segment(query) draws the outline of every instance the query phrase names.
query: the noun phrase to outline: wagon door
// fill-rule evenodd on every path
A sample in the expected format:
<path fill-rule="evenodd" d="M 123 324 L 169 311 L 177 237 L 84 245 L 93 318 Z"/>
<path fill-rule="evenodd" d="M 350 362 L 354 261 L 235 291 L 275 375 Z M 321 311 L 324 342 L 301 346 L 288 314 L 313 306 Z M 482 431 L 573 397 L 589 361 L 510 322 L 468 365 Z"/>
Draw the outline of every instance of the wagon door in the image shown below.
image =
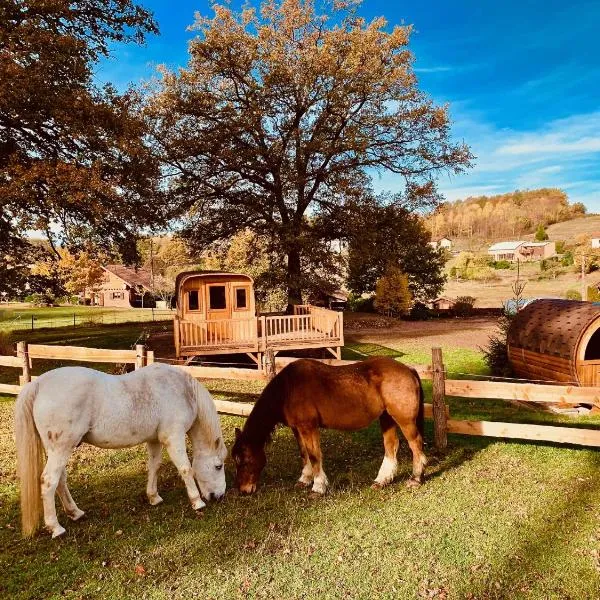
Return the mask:
<path fill-rule="evenodd" d="M 219 344 L 233 341 L 231 322 L 230 285 L 228 282 L 208 283 L 206 289 L 206 317 L 209 322 L 207 334 L 209 344 Z"/>

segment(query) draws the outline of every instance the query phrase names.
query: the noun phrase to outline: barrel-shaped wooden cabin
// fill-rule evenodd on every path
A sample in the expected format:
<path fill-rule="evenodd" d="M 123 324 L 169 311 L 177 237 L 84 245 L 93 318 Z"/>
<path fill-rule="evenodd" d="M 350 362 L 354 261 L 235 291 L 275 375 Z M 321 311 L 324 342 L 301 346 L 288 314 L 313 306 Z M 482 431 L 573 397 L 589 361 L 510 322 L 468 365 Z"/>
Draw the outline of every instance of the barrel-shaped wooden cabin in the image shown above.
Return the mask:
<path fill-rule="evenodd" d="M 256 310 L 253 279 L 245 274 L 214 271 L 195 271 L 178 274 L 176 282 L 177 309 L 174 326 L 175 345 L 177 357 L 192 358 L 196 356 L 244 353 L 251 357 L 258 365 L 262 367 L 262 355 L 269 348 L 275 352 L 310 348 L 327 348 L 335 357 L 340 358 L 340 349 L 343 344 L 343 320 L 342 313 L 310 305 L 295 306 L 294 315 L 271 314 L 257 315 Z"/>
<path fill-rule="evenodd" d="M 530 303 L 515 316 L 510 326 L 507 339 L 509 360 L 516 375 L 524 379 L 553 381 L 585 386 L 600 386 L 600 307 L 588 302 L 554 299 L 541 299 Z"/>

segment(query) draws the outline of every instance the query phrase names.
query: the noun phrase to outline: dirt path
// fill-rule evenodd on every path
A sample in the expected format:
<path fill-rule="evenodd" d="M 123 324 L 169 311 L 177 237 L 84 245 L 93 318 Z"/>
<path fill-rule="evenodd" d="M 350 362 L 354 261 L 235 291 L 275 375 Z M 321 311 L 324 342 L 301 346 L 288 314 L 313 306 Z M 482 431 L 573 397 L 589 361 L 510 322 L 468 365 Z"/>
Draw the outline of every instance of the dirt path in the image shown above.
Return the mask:
<path fill-rule="evenodd" d="M 347 342 L 375 343 L 392 348 L 401 345 L 405 350 L 422 347 L 424 338 L 427 338 L 427 344 L 432 346 L 468 348 L 476 350 L 487 344 L 490 334 L 496 330 L 496 320 L 491 318 L 472 318 L 470 319 L 445 319 L 415 322 L 409 321 L 402 321 L 387 328 L 353 330 L 350 324 L 345 329 L 345 338 Z"/>

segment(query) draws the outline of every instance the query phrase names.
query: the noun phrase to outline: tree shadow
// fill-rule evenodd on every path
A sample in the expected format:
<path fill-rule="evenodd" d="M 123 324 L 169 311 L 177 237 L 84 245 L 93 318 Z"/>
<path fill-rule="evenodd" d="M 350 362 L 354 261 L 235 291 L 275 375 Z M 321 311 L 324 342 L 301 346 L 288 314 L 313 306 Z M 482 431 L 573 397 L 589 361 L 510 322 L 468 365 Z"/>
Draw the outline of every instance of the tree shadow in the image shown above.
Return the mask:
<path fill-rule="evenodd" d="M 596 522 L 600 516 L 598 501 L 600 494 L 600 478 L 591 475 L 583 476 L 586 468 L 581 468 L 581 476 L 570 478 L 571 488 L 558 490 L 552 499 L 545 503 L 537 515 L 540 524 L 533 528 L 528 527 L 526 522 L 519 532 L 521 538 L 515 537 L 513 549 L 496 567 L 477 580 L 471 581 L 469 590 L 459 590 L 469 598 L 512 598 L 524 596 L 533 597 L 575 597 L 572 590 L 549 588 L 547 582 L 548 571 L 541 571 L 549 561 L 554 575 L 561 573 L 561 554 L 575 552 L 581 554 L 581 561 L 590 561 L 591 567 L 587 572 L 594 571 L 595 582 L 591 581 L 585 596 L 578 597 L 600 598 L 600 534 L 596 534 L 596 540 L 588 540 L 592 548 L 587 554 L 569 543 L 576 539 L 576 533 L 587 513 L 592 512 Z M 588 453 L 586 461 L 596 472 L 600 466 L 600 455 Z M 544 558 L 552 554 L 551 560 L 544 563 Z M 543 444 L 563 448 L 564 445 Z"/>

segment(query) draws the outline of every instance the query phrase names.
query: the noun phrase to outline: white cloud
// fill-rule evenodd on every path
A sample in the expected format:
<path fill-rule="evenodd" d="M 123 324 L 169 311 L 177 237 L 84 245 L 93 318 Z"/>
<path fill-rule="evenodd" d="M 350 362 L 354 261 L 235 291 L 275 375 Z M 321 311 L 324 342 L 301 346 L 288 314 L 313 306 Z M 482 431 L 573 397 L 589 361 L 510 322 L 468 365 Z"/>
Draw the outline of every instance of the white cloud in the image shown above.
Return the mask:
<path fill-rule="evenodd" d="M 453 200 L 481 194 L 493 194 L 538 187 L 557 187 L 566 191 L 573 202 L 583 202 L 590 211 L 600 211 L 600 112 L 581 114 L 545 123 L 535 130 L 519 131 L 495 127 L 466 104 L 453 103 L 451 109 L 455 114 L 453 131 L 456 139 L 464 139 L 471 146 L 476 158 L 474 168 L 457 177 L 439 180 L 439 187 L 448 200 Z"/>
<path fill-rule="evenodd" d="M 435 67 L 415 67 L 414 70 L 417 73 L 432 73 L 449 72 L 454 70 L 453 67 L 447 66 L 437 66 Z"/>
<path fill-rule="evenodd" d="M 600 112 L 591 113 L 573 116 L 551 122 L 536 131 L 530 131 L 519 133 L 514 133 L 497 148 L 496 155 L 535 155 L 560 154 L 586 154 L 600 152 Z"/>

